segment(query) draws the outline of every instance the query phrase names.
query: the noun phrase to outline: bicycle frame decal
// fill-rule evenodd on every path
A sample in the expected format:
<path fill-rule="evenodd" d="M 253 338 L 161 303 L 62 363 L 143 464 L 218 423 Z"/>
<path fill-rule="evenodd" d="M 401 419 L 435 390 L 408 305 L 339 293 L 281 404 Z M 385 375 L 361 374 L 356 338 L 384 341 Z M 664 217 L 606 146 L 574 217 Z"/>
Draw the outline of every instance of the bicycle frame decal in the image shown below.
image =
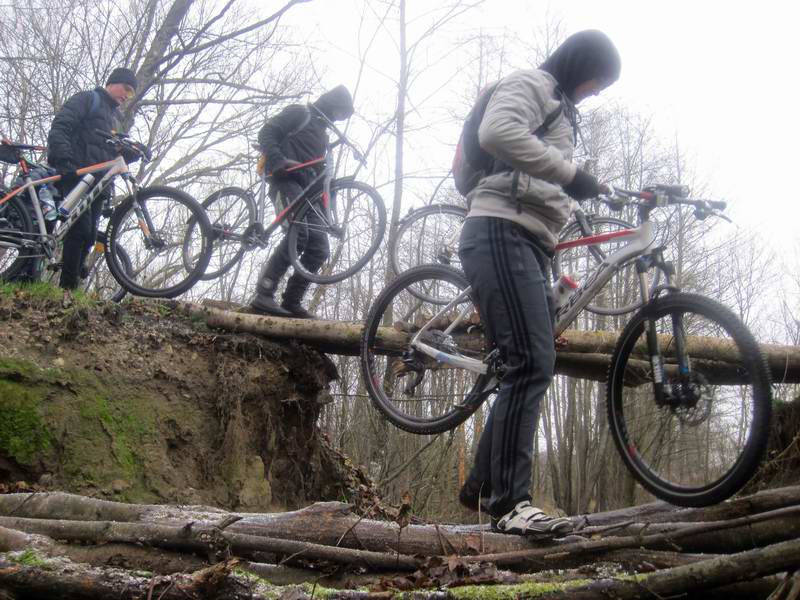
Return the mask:
<path fill-rule="evenodd" d="M 613 232 L 617 235 L 605 234 L 583 238 L 579 241 L 586 245 L 599 243 L 597 238 L 606 237 L 605 241 L 623 236 L 630 238 L 629 243 L 609 255 L 588 278 L 584 280 L 571 296 L 568 303 L 555 314 L 554 337 L 558 337 L 571 323 L 579 313 L 611 278 L 619 268 L 630 260 L 645 253 L 654 244 L 655 236 L 653 224 L 649 221 L 645 221 L 637 228 L 620 232 Z M 419 340 L 425 331 L 429 329 L 438 318 L 454 307 L 468 299 L 470 288 L 468 287 L 444 307 L 415 334 L 409 345 L 439 362 L 469 370 L 481 374 L 487 373 L 487 365 L 483 362 L 472 358 L 446 353 Z M 448 334 L 465 315 L 465 310 L 443 333 Z"/>
<path fill-rule="evenodd" d="M 101 163 L 77 170 L 76 174 L 80 176 L 90 173 L 96 172 L 107 169 L 107 171 L 104 175 L 88 192 L 84 192 L 83 196 L 77 205 L 72 210 L 64 223 L 59 229 L 55 237 L 56 241 L 61 241 L 71 227 L 86 211 L 97 198 L 108 186 L 112 179 L 118 175 L 129 171 L 128 167 L 124 159 L 120 156 L 112 161 Z M 73 197 L 75 193 L 82 193 L 74 189 L 64 200 L 64 202 Z"/>
<path fill-rule="evenodd" d="M 655 242 L 655 234 L 653 224 L 649 221 L 645 221 L 638 228 L 631 230 L 625 230 L 625 236 L 631 239 L 629 243 L 609 255 L 588 278 L 584 280 L 570 297 L 568 302 L 555 313 L 554 336 L 559 336 L 571 323 L 577 315 L 612 277 L 621 266 L 637 256 L 642 255 Z M 594 238 L 612 234 L 601 234 L 601 236 L 590 236 Z M 610 238 L 623 237 L 618 235 Z"/>

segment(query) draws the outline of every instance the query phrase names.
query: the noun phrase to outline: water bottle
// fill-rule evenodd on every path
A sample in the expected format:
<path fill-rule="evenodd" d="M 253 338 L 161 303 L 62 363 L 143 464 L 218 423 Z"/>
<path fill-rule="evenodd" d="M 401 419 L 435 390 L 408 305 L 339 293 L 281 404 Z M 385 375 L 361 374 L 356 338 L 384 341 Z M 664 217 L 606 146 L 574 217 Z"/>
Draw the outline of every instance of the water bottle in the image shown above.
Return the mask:
<path fill-rule="evenodd" d="M 52 192 L 49 185 L 46 184 L 41 186 L 37 189 L 37 193 L 40 203 L 43 216 L 46 221 L 54 221 L 58 215 Z"/>
<path fill-rule="evenodd" d="M 570 298 L 578 287 L 578 284 L 571 277 L 562 274 L 556 283 L 553 287 L 553 294 L 554 310 L 557 312 L 568 304 Z"/>
<path fill-rule="evenodd" d="M 93 184 L 95 179 L 92 174 L 85 174 L 75 187 L 64 199 L 61 205 L 58 209 L 59 216 L 65 219 L 69 217 L 70 213 L 82 198 L 86 190 Z"/>

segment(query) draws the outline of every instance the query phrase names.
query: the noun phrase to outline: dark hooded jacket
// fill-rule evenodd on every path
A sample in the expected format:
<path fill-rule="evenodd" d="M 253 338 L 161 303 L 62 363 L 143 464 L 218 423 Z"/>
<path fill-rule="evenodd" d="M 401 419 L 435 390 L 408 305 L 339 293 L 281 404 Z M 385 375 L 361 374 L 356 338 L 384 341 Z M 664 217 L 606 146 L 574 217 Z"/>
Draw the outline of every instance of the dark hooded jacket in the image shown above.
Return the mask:
<path fill-rule="evenodd" d="M 274 117 L 268 120 L 258 133 L 258 142 L 267 156 L 267 170 L 271 171 L 287 159 L 305 162 L 326 155 L 329 142 L 325 119 L 321 115 L 332 121 L 337 117 L 337 108 L 348 117 L 353 113 L 353 100 L 346 87 L 338 86 L 324 94 L 311 105 L 292 104 L 286 107 Z M 314 169 L 303 169 L 292 173 L 290 177 L 304 186 L 308 184 L 321 167 Z"/>
<path fill-rule="evenodd" d="M 566 39 L 541 65 L 539 69 L 549 73 L 555 78 L 561 91 L 573 102 L 576 87 L 592 79 L 596 79 L 611 83 L 619 78 L 621 67 L 620 57 L 614 45 L 604 33 L 596 30 L 586 30 L 574 34 Z"/>
<path fill-rule="evenodd" d="M 79 92 L 68 99 L 53 120 L 48 138 L 48 161 L 53 167 L 64 169 L 74 169 L 114 159 L 117 154 L 96 131 L 97 129 L 107 132 L 117 128 L 119 117 L 118 105 L 103 87 L 98 87 L 94 90 Z"/>

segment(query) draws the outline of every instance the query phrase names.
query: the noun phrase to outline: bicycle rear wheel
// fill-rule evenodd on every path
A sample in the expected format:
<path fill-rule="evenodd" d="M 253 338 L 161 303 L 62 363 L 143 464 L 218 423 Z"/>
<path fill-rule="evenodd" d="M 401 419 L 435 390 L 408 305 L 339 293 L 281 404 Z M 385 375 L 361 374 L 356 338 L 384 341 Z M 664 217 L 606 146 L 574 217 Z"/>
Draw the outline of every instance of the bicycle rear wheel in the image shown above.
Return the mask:
<path fill-rule="evenodd" d="M 30 256 L 31 251 L 21 246 L 26 240 L 30 240 L 33 232 L 33 224 L 25 204 L 18 197 L 14 197 L 0 206 L 0 280 L 7 282 L 24 270 L 34 258 Z"/>
<path fill-rule="evenodd" d="M 444 264 L 460 269 L 460 261 L 458 255 L 458 245 L 460 231 L 467 214 L 467 209 L 457 205 L 439 205 L 434 204 L 411 211 L 400 223 L 390 249 L 390 263 L 394 274 L 398 275 L 413 267 L 428 264 Z"/>
<path fill-rule="evenodd" d="M 111 217 L 107 233 L 109 249 L 106 253 L 107 264 L 116 280 L 132 294 L 147 297 L 174 297 L 190 289 L 204 273 L 211 256 L 212 249 L 210 224 L 203 208 L 189 195 L 173 188 L 154 186 L 142 189 L 116 207 Z M 130 260 L 133 271 L 127 271 L 120 257 L 126 255 Z"/>
<path fill-rule="evenodd" d="M 715 301 L 694 294 L 676 293 L 652 301 L 633 317 L 621 334 L 613 355 L 607 388 L 610 431 L 625 465 L 644 488 L 659 498 L 680 506 L 704 506 L 723 501 L 740 489 L 755 472 L 767 443 L 771 413 L 771 393 L 768 367 L 753 336 L 735 314 Z M 662 366 L 654 371 L 649 355 L 655 350 L 648 345 L 647 334 L 649 322 L 654 324 Z M 655 392 L 658 380 L 663 380 L 664 395 L 659 401 Z"/>
<path fill-rule="evenodd" d="M 256 220 L 256 210 L 255 203 L 252 197 L 246 190 L 236 187 L 227 187 L 213 193 L 203 201 L 202 205 L 208 215 L 211 225 L 214 246 L 209 264 L 202 279 L 211 280 L 219 277 L 230 270 L 242 257 L 247 247 L 245 241 L 245 233 Z M 191 244 L 191 234 L 186 240 Z"/>
<path fill-rule="evenodd" d="M 316 212 L 321 221 L 325 221 L 321 195 L 315 198 L 298 211 L 288 228 L 288 243 L 289 257 L 295 272 L 310 281 L 320 284 L 326 284 L 338 282 L 356 273 L 372 258 L 382 241 L 386 226 L 386 212 L 384 203 L 379 193 L 373 188 L 361 182 L 344 179 L 331 182 L 329 203 L 332 221 L 331 226 L 314 224 L 308 225 L 306 221 L 311 211 Z M 330 256 L 317 272 L 312 272 L 303 265 L 301 259 L 302 253 L 299 244 L 306 227 L 319 229 L 327 235 L 330 243 Z"/>
<path fill-rule="evenodd" d="M 411 269 L 402 274 L 380 293 L 369 312 L 361 342 L 361 369 L 370 398 L 377 409 L 394 425 L 408 432 L 419 434 L 440 433 L 454 428 L 469 418 L 481 404 L 496 390 L 496 378 L 492 371 L 482 374 L 430 358 L 410 346 L 411 337 L 439 313 L 442 308 L 469 287 L 463 275 L 452 267 L 429 265 Z M 486 343 L 476 310 L 468 297 L 436 319 L 432 327 L 425 332 L 422 341 L 450 355 L 472 358 L 482 361 L 486 359 Z M 435 303 L 425 302 L 412 292 L 414 288 L 425 289 L 430 297 L 437 298 Z M 449 334 L 444 332 L 463 311 L 464 318 Z"/>
<path fill-rule="evenodd" d="M 636 275 L 635 262 L 631 261 L 620 269 L 586 307 L 588 311 L 603 315 L 618 315 L 632 311 L 640 307 L 642 303 L 640 295 L 639 281 Z M 568 275 L 579 282 L 595 271 L 604 258 L 626 244 L 626 240 L 623 236 L 617 240 L 612 240 L 596 246 L 580 246 L 564 249 L 556 249 L 553 261 L 553 274 L 556 281 L 562 274 Z M 596 217 L 586 215 L 591 229 L 590 236 L 636 228 L 634 225 L 613 217 Z M 574 221 L 564 229 L 559 238 L 559 243 L 580 239 L 584 235 L 578 222 Z M 661 278 L 661 270 L 655 269 L 651 284 L 651 292 L 656 288 Z"/>

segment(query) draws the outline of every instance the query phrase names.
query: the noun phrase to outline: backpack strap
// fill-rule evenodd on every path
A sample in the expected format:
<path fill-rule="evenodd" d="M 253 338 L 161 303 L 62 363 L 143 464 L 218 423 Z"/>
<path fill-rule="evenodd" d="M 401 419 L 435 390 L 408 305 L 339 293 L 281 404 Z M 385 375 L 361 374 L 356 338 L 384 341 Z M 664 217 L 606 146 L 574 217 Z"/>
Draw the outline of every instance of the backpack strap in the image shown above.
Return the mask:
<path fill-rule="evenodd" d="M 91 96 L 90 107 L 88 112 L 86 116 L 87 119 L 95 115 L 98 111 L 100 107 L 101 99 L 98 91 L 95 89 L 91 91 Z"/>
<path fill-rule="evenodd" d="M 309 123 L 311 119 L 311 111 L 309 105 L 305 105 L 305 114 L 301 123 L 290 131 L 286 136 L 287 138 L 293 136 L 306 127 Z"/>

